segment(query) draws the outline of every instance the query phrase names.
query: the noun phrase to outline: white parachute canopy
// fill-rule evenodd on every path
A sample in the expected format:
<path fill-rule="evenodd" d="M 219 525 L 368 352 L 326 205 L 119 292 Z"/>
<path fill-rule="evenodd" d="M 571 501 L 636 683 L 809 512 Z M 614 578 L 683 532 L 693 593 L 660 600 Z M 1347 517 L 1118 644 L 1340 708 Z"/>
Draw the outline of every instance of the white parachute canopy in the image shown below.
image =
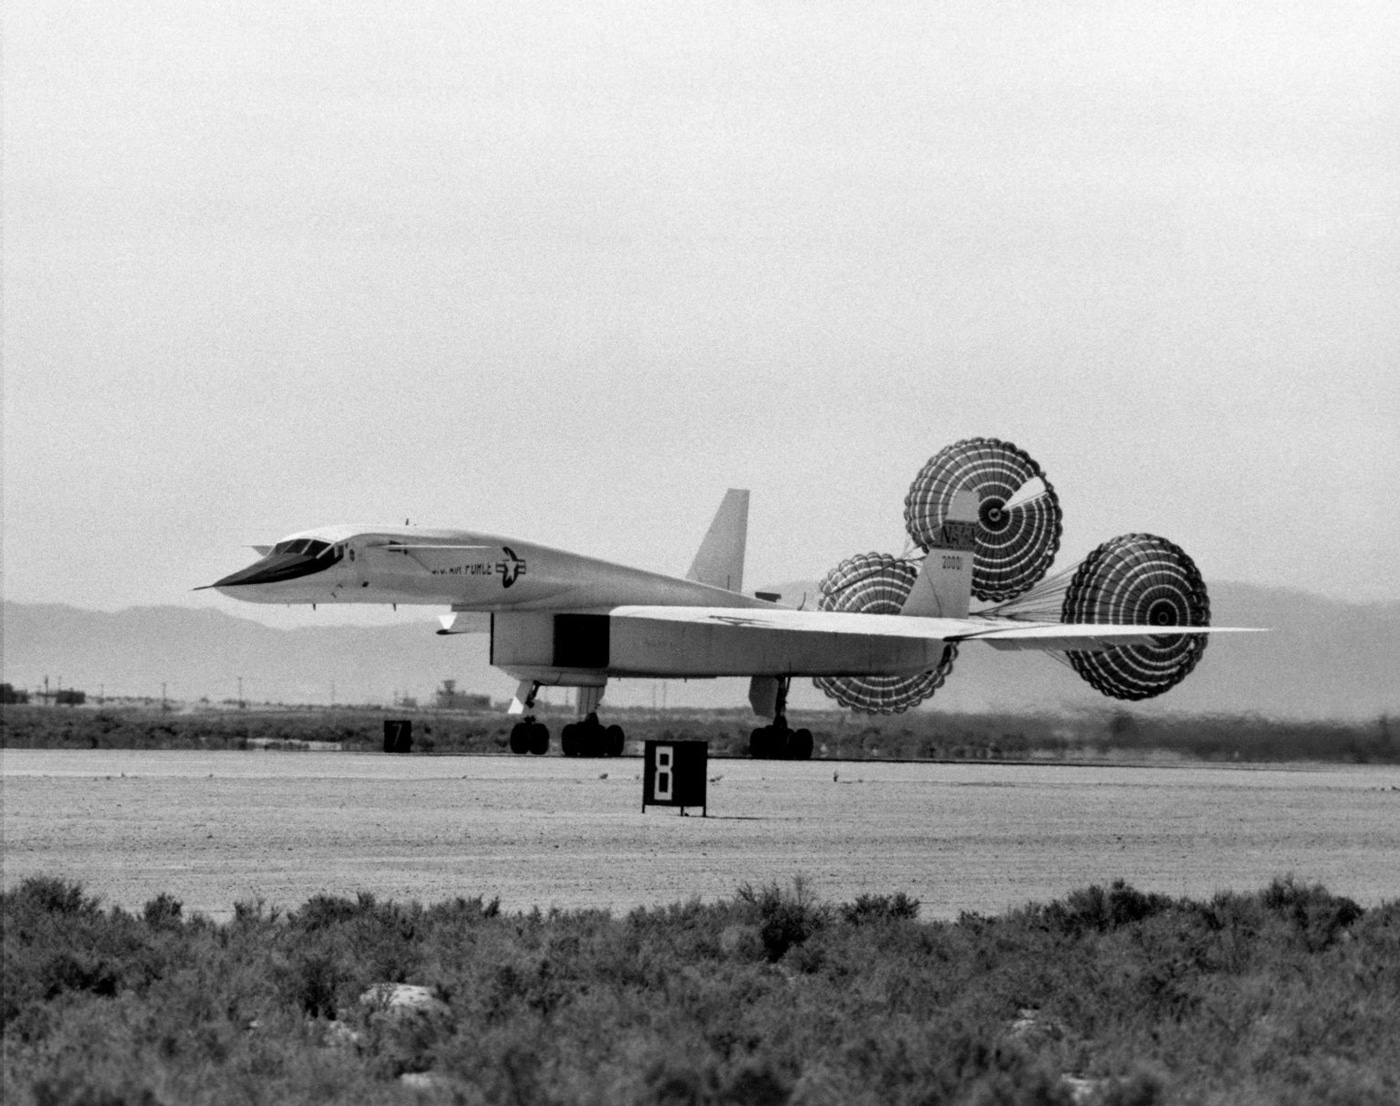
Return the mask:
<path fill-rule="evenodd" d="M 920 572 L 916 565 L 888 554 L 871 552 L 846 558 L 819 582 L 819 609 L 856 613 L 899 615 Z M 945 649 L 939 664 L 934 670 L 914 675 L 842 677 L 820 677 L 813 680 L 817 687 L 844 706 L 867 713 L 900 713 L 929 698 L 946 680 L 957 654 L 956 646 L 949 644 Z"/>
<path fill-rule="evenodd" d="M 972 594 L 986 602 L 1006 601 L 1034 586 L 1047 572 L 1059 547 L 1062 530 L 1062 514 L 1056 493 L 1039 466 L 1030 456 L 1011 443 L 989 438 L 971 438 L 946 447 L 929 460 L 912 483 L 905 501 L 905 522 L 910 539 L 923 550 L 929 550 L 959 491 L 972 491 L 978 500 L 978 521 Z"/>
<path fill-rule="evenodd" d="M 1115 537 L 1097 547 L 1083 561 L 1022 596 L 987 613 L 1039 622 L 1141 624 L 1165 628 L 1211 625 L 1209 599 L 1203 579 L 1192 559 L 1178 546 L 1156 535 L 1137 533 Z M 1180 683 L 1198 663 L 1206 647 L 1207 635 L 1162 633 L 1151 645 L 1121 646 L 1099 652 L 1069 651 L 1064 656 L 1077 673 L 1104 695 L 1125 700 L 1140 700 L 1157 696 Z"/>

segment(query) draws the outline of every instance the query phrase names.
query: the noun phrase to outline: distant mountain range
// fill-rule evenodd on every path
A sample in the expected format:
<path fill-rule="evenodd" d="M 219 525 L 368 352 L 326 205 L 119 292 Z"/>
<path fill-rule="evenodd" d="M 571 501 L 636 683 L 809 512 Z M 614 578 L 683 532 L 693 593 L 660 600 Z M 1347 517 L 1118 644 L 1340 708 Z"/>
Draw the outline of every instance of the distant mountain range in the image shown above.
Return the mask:
<path fill-rule="evenodd" d="M 443 679 L 455 679 L 458 689 L 507 699 L 514 688 L 510 677 L 489 667 L 486 635 L 439 637 L 427 612 L 404 624 L 385 627 L 336 626 L 277 629 L 215 610 L 168 606 L 97 612 L 62 605 L 3 603 L 3 680 L 33 690 L 45 681 L 110 696 L 161 696 L 184 701 L 234 699 L 242 676 L 244 697 L 257 702 L 314 703 L 389 703 L 407 693 L 426 705 Z M 1128 708 L 1140 712 L 1253 713 L 1282 718 L 1360 719 L 1400 713 L 1400 602 L 1378 605 L 1351 604 L 1297 591 L 1222 582 L 1211 586 L 1212 620 L 1215 624 L 1269 627 L 1269 634 L 1214 638 L 1195 672 L 1167 695 Z M 932 710 L 1082 711 L 1115 706 L 1049 655 L 999 652 L 972 644 L 963 648 L 947 685 L 926 706 Z M 606 702 L 621 706 L 744 707 L 746 682 L 728 679 L 707 681 L 622 680 L 611 683 Z M 793 708 L 834 706 L 805 679 L 794 683 Z M 809 582 L 772 588 L 787 595 L 816 590 Z M 564 690 L 547 693 L 551 702 L 567 702 Z"/>

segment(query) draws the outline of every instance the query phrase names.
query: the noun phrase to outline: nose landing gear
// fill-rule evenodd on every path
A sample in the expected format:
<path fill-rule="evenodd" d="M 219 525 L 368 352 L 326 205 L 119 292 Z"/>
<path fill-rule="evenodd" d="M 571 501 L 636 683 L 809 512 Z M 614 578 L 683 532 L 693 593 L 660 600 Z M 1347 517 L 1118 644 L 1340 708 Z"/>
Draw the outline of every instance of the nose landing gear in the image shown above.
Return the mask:
<path fill-rule="evenodd" d="M 517 755 L 531 754 L 536 755 L 544 755 L 549 751 L 550 737 L 548 728 L 543 724 L 538 722 L 533 714 L 528 712 L 532 710 L 541 684 L 523 680 L 517 693 L 517 700 L 523 705 L 523 709 L 527 712 L 522 720 L 514 725 L 510 733 L 509 746 L 511 752 Z M 521 697 L 521 690 L 526 693 Z"/>

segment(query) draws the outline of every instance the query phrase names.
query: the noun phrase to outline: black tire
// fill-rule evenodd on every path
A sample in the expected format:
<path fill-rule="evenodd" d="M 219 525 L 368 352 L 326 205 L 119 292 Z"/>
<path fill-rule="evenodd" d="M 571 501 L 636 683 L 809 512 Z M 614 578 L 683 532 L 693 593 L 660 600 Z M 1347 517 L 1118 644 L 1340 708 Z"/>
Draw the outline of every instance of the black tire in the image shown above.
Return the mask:
<path fill-rule="evenodd" d="M 620 725 L 614 724 L 607 727 L 604 737 L 604 755 L 612 757 L 618 757 L 622 755 L 625 744 L 625 734 Z"/>
<path fill-rule="evenodd" d="M 564 726 L 561 732 L 561 749 L 565 757 L 574 757 L 580 755 L 580 732 L 581 726 L 577 723 L 569 723 Z"/>
<path fill-rule="evenodd" d="M 791 736 L 789 744 L 789 754 L 791 759 L 798 760 L 810 760 L 813 752 L 814 742 L 812 733 L 808 729 L 802 728 L 794 732 Z"/>
<path fill-rule="evenodd" d="M 520 755 L 526 754 L 529 750 L 530 724 L 524 722 L 520 722 L 515 724 L 511 731 L 509 743 L 510 750 L 513 754 Z"/>
<path fill-rule="evenodd" d="M 530 726 L 528 744 L 530 754 L 538 756 L 548 754 L 550 738 L 548 729 L 544 724 L 536 723 Z"/>
<path fill-rule="evenodd" d="M 770 757 L 770 737 L 771 727 L 765 726 L 754 729 L 751 733 L 749 744 L 749 756 L 754 759 L 766 759 Z"/>

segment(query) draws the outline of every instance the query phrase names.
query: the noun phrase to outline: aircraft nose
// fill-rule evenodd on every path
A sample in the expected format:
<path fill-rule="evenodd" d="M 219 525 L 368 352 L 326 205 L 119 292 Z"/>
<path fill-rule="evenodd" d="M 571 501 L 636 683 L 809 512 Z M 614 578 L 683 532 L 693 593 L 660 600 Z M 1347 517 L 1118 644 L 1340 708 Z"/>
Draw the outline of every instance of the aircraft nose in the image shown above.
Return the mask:
<path fill-rule="evenodd" d="M 215 582 L 211 587 L 217 588 L 275 583 L 308 575 L 329 566 L 327 560 L 306 554 L 292 553 L 273 553 L 260 559 L 252 564 Z"/>

